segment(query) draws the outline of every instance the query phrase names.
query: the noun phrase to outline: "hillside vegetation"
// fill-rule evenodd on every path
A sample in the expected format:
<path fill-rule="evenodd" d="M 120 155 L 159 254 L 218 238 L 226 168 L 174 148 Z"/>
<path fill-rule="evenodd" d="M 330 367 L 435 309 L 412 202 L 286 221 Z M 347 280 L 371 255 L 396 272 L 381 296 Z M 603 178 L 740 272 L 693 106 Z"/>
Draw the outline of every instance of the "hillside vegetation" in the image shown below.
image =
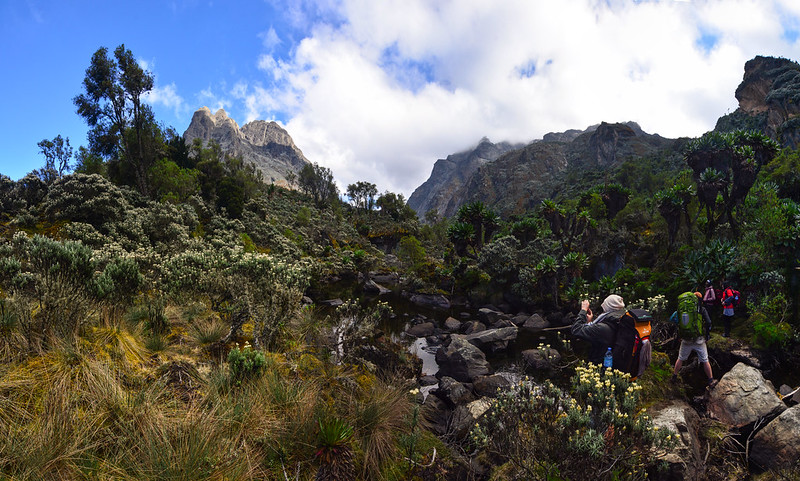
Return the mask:
<path fill-rule="evenodd" d="M 290 178 L 291 189 L 265 184 L 255 168 L 211 145 L 186 144 L 172 129 L 162 129 L 141 97 L 153 84 L 122 45 L 111 55 L 103 48 L 94 55 L 76 106 L 93 131 L 76 155 L 61 136 L 40 143 L 46 164 L 16 182 L 0 174 L 0 422 L 0 477 L 15 479 L 582 479 L 635 479 L 654 472 L 674 440 L 640 416 L 642 405 L 660 400 L 667 356 L 640 385 L 623 378 L 608 378 L 617 390 L 596 389 L 592 368 L 565 366 L 570 385 L 517 386 L 497 398 L 494 417 L 477 427 L 466 442 L 439 438 L 424 427 L 419 414 L 419 361 L 378 327 L 393 316 L 388 305 L 347 300 L 336 308 L 323 308 L 321 295 L 336 278 L 362 284 L 375 271 L 400 274 L 402 290 L 464 299 L 465 306 L 502 305 L 519 311 L 566 314 L 577 311 L 578 301 L 617 293 L 666 320 L 679 293 L 700 288 L 708 280 L 733 282 L 745 297 L 733 334 L 741 342 L 771 351 L 788 370 L 798 366 L 798 286 L 800 282 L 800 154 L 755 131 L 712 132 L 684 143 L 669 158 L 629 155 L 617 168 L 572 170 L 556 194 L 506 218 L 479 201 L 465 203 L 450 220 L 431 214 L 421 223 L 402 197 L 364 181 L 347 186 L 345 203 L 329 169 L 312 163 Z M 718 479 L 747 472 L 746 462 L 719 462 Z M 615 457 L 622 448 L 640 453 L 620 461 Z M 714 458 L 723 459 L 725 446 L 715 446 Z"/>

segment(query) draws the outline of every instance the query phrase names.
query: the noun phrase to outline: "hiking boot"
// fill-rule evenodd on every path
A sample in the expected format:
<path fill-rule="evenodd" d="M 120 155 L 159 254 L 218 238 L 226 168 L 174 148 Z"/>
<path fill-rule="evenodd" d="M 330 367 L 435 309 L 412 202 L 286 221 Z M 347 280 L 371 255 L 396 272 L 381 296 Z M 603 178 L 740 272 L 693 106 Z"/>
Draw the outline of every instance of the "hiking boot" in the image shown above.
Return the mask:
<path fill-rule="evenodd" d="M 677 384 L 679 381 L 678 376 L 675 374 L 674 373 L 671 377 L 670 382 L 673 384 Z"/>
<path fill-rule="evenodd" d="M 717 384 L 718 382 L 717 380 L 713 378 L 709 378 L 708 381 L 707 386 L 709 389 L 713 389 Z"/>

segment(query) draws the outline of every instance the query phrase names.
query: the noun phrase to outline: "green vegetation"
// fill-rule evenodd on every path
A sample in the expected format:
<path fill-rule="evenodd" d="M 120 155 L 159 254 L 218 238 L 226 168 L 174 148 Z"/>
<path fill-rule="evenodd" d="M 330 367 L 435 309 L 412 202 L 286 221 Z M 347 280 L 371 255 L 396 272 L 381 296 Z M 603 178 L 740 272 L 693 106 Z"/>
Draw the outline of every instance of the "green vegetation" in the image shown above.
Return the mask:
<path fill-rule="evenodd" d="M 137 65 L 131 52 L 120 45 L 111 56 L 105 47 L 95 52 L 75 104 L 91 128 L 88 147 L 73 148 L 60 136 L 39 143 L 45 165 L 16 182 L 0 174 L 0 427 L 0 478 L 18 479 L 454 479 L 471 459 L 493 467 L 492 479 L 630 479 L 658 469 L 660 449 L 670 447 L 670 435 L 655 429 L 640 409 L 676 392 L 665 385 L 672 366 L 658 341 L 670 337 L 664 322 L 680 292 L 700 288 L 706 280 L 733 282 L 744 296 L 734 331 L 737 341 L 768 349 L 780 360 L 797 358 L 800 246 L 797 151 L 782 150 L 762 135 L 749 132 L 711 133 L 687 143 L 684 162 L 672 151 L 655 158 L 630 158 L 608 172 L 568 171 L 569 186 L 527 213 L 501 219 L 487 202 L 467 202 L 451 220 L 429 211 L 422 224 L 400 194 L 384 192 L 365 180 L 346 186 L 350 203 L 341 202 L 331 169 L 312 163 L 286 177 L 297 190 L 265 185 L 256 169 L 211 143 L 187 145 L 173 129 L 160 126 L 141 97 L 152 87 L 152 76 Z M 382 332 L 391 313 L 387 305 L 348 299 L 335 310 L 304 304 L 304 296 L 326 291 L 332 278 L 355 284 L 375 270 L 400 274 L 403 290 L 464 297 L 473 305 L 508 304 L 519 311 L 568 313 L 584 298 L 596 304 L 611 292 L 655 314 L 653 368 L 635 384 L 616 374 L 563 366 L 570 385 L 524 383 L 500 393 L 472 433 L 473 446 L 446 444 L 423 427 L 413 382 L 419 370 L 405 349 Z"/>

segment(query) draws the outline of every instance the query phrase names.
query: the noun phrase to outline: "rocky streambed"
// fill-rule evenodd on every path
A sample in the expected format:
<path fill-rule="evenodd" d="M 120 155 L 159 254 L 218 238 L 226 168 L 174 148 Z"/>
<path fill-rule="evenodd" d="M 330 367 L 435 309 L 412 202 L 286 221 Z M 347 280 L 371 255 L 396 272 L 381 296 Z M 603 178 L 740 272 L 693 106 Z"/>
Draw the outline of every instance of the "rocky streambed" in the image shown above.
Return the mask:
<path fill-rule="evenodd" d="M 473 308 L 465 302 L 438 295 L 415 293 L 388 288 L 374 279 L 360 295 L 388 302 L 395 310 L 397 316 L 383 329 L 396 340 L 408 342 L 410 351 L 422 359 L 422 369 L 418 378 L 422 422 L 428 429 L 447 440 L 457 441 L 466 437 L 471 429 L 492 406 L 492 398 L 521 376 L 529 375 L 536 381 L 560 376 L 566 381 L 565 362 L 577 359 L 569 344 L 567 332 L 573 315 L 569 313 L 544 313 L 508 312 L 508 306 L 499 307 L 488 305 Z M 794 469 L 800 456 L 800 392 L 792 385 L 775 386 L 763 373 L 779 378 L 771 357 L 746 346 L 729 346 L 714 348 L 710 344 L 710 356 L 719 383 L 711 389 L 689 386 L 686 392 L 689 397 L 673 396 L 647 409 L 655 424 L 678 433 L 679 442 L 674 450 L 665 456 L 670 470 L 659 475 L 663 479 L 697 479 L 708 476 L 710 442 L 702 434 L 712 422 L 728 437 L 745 448 L 741 455 L 753 470 Z M 695 370 L 691 363 L 684 368 L 684 379 L 690 383 Z"/>

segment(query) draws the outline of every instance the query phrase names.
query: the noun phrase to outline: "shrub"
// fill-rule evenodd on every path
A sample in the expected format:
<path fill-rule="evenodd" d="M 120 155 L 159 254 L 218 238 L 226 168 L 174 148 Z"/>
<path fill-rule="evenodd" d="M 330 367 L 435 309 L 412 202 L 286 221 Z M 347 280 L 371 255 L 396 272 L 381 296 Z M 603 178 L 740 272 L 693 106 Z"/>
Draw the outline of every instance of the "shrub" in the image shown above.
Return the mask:
<path fill-rule="evenodd" d="M 228 356 L 228 361 L 231 377 L 235 385 L 240 385 L 244 382 L 255 378 L 261 375 L 266 362 L 263 352 L 254 349 L 246 342 L 241 350 L 237 347 L 231 350 Z"/>
<path fill-rule="evenodd" d="M 587 367 L 578 367 L 572 381 L 572 396 L 548 382 L 539 387 L 526 380 L 499 394 L 490 410 L 472 431 L 470 440 L 507 464 L 512 476 L 529 479 L 646 479 L 646 469 L 656 466 L 665 449 L 672 445 L 675 433 L 659 431 L 648 417 L 637 411 L 640 387 L 631 383 L 627 375 L 591 364 Z"/>

